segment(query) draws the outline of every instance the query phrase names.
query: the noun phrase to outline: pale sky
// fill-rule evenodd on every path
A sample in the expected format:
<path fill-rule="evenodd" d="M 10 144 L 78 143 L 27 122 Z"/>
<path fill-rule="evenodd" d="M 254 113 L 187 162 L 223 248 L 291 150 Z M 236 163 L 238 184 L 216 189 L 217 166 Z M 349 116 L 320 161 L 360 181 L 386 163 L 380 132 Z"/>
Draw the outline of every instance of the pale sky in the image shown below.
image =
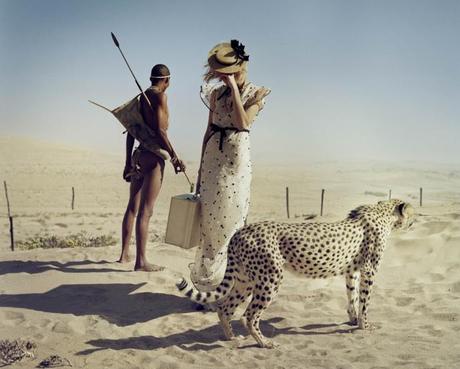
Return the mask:
<path fill-rule="evenodd" d="M 168 93 L 171 117 L 170 138 L 179 153 L 187 160 L 198 160 L 202 137 L 207 121 L 207 112 L 198 95 L 208 50 L 217 43 L 235 38 L 243 42 L 250 56 L 249 79 L 256 84 L 268 86 L 272 91 L 251 132 L 253 158 L 261 162 L 289 163 L 306 161 L 371 159 L 387 161 L 402 160 L 460 163 L 460 42 L 460 1 L 435 0 L 317 1 L 102 1 L 0 0 L 0 134 L 31 137 L 112 152 L 124 152 L 124 142 L 121 125 L 109 114 L 89 104 L 87 99 L 92 99 L 114 108 L 138 93 L 136 87 L 109 34 L 114 31 L 141 85 L 146 88 L 151 67 L 157 63 L 168 64 L 173 75 Z"/>

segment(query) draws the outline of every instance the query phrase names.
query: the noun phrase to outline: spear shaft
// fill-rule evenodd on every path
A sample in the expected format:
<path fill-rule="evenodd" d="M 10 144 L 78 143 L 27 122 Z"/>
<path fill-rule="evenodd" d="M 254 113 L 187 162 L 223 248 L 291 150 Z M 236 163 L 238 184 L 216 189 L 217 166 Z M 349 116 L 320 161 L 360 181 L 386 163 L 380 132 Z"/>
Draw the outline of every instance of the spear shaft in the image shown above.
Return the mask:
<path fill-rule="evenodd" d="M 145 98 L 145 95 L 142 88 L 138 82 L 127 60 L 124 54 L 121 49 L 118 41 L 116 37 L 112 31 L 111 34 L 113 41 L 120 52 L 129 70 L 135 81 L 135 82 L 141 93 L 143 93 Z M 150 106 L 150 103 L 147 98 L 147 100 Z"/>

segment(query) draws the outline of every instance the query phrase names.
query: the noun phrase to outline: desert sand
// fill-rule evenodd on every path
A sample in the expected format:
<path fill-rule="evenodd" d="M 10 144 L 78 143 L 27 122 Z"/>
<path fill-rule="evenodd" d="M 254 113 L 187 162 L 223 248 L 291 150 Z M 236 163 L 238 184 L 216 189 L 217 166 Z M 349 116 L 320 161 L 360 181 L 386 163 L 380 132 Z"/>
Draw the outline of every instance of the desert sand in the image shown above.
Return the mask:
<path fill-rule="evenodd" d="M 249 222 L 271 219 L 292 222 L 341 220 L 353 207 L 386 199 L 391 188 L 393 197 L 412 202 L 418 217 L 411 230 L 394 233 L 388 243 L 371 301 L 369 316 L 375 327 L 372 331 L 355 330 L 347 325 L 346 298 L 343 277 L 326 280 L 309 280 L 287 273 L 278 297 L 263 316 L 262 331 L 280 346 L 271 350 L 258 348 L 251 337 L 238 347 L 225 341 L 216 314 L 195 311 L 193 304 L 176 291 L 175 284 L 183 275 L 187 276 L 187 264 L 193 260 L 194 250 L 184 250 L 163 242 L 171 195 L 188 192 L 188 184 L 183 176 L 175 176 L 171 168 L 167 168 L 163 189 L 150 224 L 149 258 L 153 262 L 166 267 L 165 271 L 153 273 L 133 272 L 133 265 L 113 263 L 119 256 L 120 245 L 97 248 L 10 250 L 6 204 L 3 190 L 0 199 L 0 339 L 29 339 L 37 343 L 36 359 L 14 364 L 17 368 L 32 368 L 49 355 L 56 354 L 69 359 L 75 368 L 324 368 L 330 369 L 363 368 L 384 369 L 403 368 L 432 369 L 460 367 L 460 166 L 421 163 L 331 162 L 272 167 L 255 162 Z M 121 179 L 123 156 L 24 139 L 1 137 L 0 142 L 0 179 L 7 181 L 17 241 L 40 235 L 63 235 L 84 231 L 92 235 L 119 235 L 121 221 L 128 195 L 128 186 Z M 285 186 L 290 189 L 291 219 L 286 218 Z M 319 217 L 320 193 L 325 188 L 324 216 Z M 72 185 L 76 192 L 74 211 L 70 209 Z M 423 207 L 419 203 L 419 187 L 424 191 Z M 196 172 L 196 165 L 189 163 L 189 173 Z M 237 332 L 243 333 L 238 321 L 234 325 Z"/>

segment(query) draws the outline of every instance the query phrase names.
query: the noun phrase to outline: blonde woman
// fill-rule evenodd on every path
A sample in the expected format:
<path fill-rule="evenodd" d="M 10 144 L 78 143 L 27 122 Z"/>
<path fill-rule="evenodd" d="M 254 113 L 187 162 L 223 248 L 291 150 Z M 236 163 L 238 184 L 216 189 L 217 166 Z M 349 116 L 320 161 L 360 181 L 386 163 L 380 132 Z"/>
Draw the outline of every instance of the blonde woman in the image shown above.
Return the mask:
<path fill-rule="evenodd" d="M 195 263 L 191 264 L 191 280 L 200 291 L 206 292 L 215 289 L 222 281 L 226 267 L 228 243 L 235 232 L 244 225 L 249 209 L 251 175 L 250 144 L 250 129 L 256 116 L 264 106 L 264 98 L 270 93 L 269 89 L 258 87 L 247 80 L 247 69 L 249 57 L 244 50 L 244 45 L 233 39 L 230 43 L 220 43 L 209 52 L 207 68 L 204 79 L 207 83 L 213 80 L 220 82 L 212 87 L 207 86 L 203 94 L 209 105 L 209 115 L 207 128 L 203 140 L 200 169 L 198 174 L 197 189 L 201 199 L 201 246 L 196 252 Z"/>

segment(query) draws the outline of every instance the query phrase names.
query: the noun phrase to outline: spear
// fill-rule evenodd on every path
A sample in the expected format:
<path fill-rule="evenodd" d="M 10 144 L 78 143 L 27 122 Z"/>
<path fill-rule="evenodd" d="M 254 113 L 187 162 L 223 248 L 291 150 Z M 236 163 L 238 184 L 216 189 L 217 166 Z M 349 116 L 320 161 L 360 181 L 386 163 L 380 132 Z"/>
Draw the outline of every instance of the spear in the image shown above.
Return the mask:
<path fill-rule="evenodd" d="M 144 91 L 137 80 L 125 56 L 120 47 L 119 41 L 117 39 L 113 32 L 111 32 L 111 36 L 114 43 L 120 52 L 130 72 L 134 79 L 137 86 L 151 110 L 153 114 L 155 114 L 154 110 L 151 104 Z M 184 174 L 191 187 L 193 186 L 192 183 L 184 170 L 183 172 Z M 177 157 L 172 145 L 171 144 L 171 148 L 173 155 Z"/>
<path fill-rule="evenodd" d="M 120 47 L 120 45 L 116 37 L 113 32 L 111 32 L 111 36 L 113 40 L 114 43 L 120 52 L 130 72 L 134 79 L 136 84 L 140 91 L 140 92 L 144 94 L 144 97 L 146 97 L 144 93 L 133 72 L 125 56 Z M 150 106 L 150 103 L 147 98 L 147 100 Z"/>

